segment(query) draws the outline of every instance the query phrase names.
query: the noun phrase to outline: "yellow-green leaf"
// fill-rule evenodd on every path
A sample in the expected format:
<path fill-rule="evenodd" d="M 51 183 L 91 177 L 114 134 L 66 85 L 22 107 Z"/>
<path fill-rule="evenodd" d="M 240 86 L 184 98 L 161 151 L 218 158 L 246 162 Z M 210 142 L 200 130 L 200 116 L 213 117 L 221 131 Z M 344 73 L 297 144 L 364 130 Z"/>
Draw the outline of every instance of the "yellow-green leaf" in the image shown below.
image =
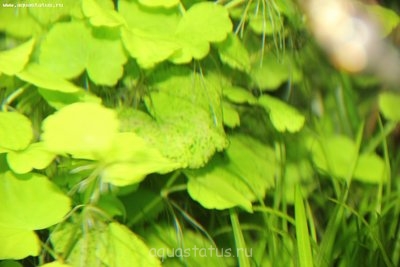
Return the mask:
<path fill-rule="evenodd" d="M 12 49 L 0 52 L 0 73 L 2 72 L 10 76 L 15 74 L 21 71 L 27 63 L 29 61 L 29 57 L 32 51 L 35 41 L 33 38 L 28 41 Z"/>
<path fill-rule="evenodd" d="M 94 156 L 101 152 L 109 150 L 112 145 L 119 128 L 119 121 L 115 112 L 96 103 L 74 103 L 63 108 L 46 118 L 42 125 L 43 131 L 42 138 L 46 149 L 59 154 L 69 153 L 72 154 L 86 154 Z"/>
<path fill-rule="evenodd" d="M 29 147 L 22 151 L 10 151 L 7 155 L 7 160 L 10 167 L 13 171 L 20 174 L 29 172 L 33 169 L 43 169 L 47 167 L 51 163 L 55 157 L 55 154 L 50 152 L 45 149 L 42 142 L 34 143 L 29 146 Z"/>
<path fill-rule="evenodd" d="M 22 150 L 26 148 L 33 139 L 33 133 L 31 121 L 28 118 L 21 114 L 16 112 L 0 112 L 0 153 L 11 150 Z"/>

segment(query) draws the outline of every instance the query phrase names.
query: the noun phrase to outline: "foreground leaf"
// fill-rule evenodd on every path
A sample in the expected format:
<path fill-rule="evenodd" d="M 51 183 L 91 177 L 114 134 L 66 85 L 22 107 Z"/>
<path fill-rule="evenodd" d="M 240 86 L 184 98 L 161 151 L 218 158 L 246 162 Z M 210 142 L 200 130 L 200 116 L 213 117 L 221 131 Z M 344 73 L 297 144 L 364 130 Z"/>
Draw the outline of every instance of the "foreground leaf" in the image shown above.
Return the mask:
<path fill-rule="evenodd" d="M 211 209 L 226 209 L 239 206 L 250 212 L 252 211 L 251 202 L 265 198 L 264 197 L 267 189 L 274 185 L 275 161 L 274 152 L 269 148 L 261 143 L 249 137 L 240 135 L 231 136 L 229 148 L 226 151 L 226 158 L 217 155 L 204 167 L 198 170 L 184 171 L 189 178 L 188 187 L 188 191 L 191 197 L 200 203 L 205 207 Z"/>
<path fill-rule="evenodd" d="M 0 251 L 0 259 L 21 259 L 30 255 L 37 256 L 40 250 L 40 242 L 33 230 L 45 229 L 61 221 L 65 215 L 69 212 L 71 203 L 70 199 L 66 196 L 52 183 L 43 175 L 31 173 L 29 174 L 16 176 L 10 172 L 0 174 L 0 206 L 0 238 L 2 241 L 2 248 Z"/>
<path fill-rule="evenodd" d="M 119 122 L 116 113 L 112 110 L 95 103 L 74 103 L 63 108 L 45 119 L 42 126 L 43 131 L 42 138 L 45 146 L 48 150 L 58 154 L 65 154 L 63 153 L 75 154 L 79 157 L 80 153 L 85 154 L 90 158 L 95 156 L 98 153 L 106 151 L 110 149 L 112 145 L 119 128 Z"/>
<path fill-rule="evenodd" d="M 144 179 L 146 175 L 156 172 L 159 173 L 166 173 L 181 167 L 181 165 L 166 158 L 156 149 L 152 147 L 142 138 L 133 133 L 119 133 L 116 137 L 112 146 L 111 149 L 102 154 L 103 158 L 102 161 L 107 164 L 107 166 L 102 173 L 103 181 L 119 186 L 124 186 L 137 183 Z"/>
<path fill-rule="evenodd" d="M 66 255 L 65 262 L 73 266 L 80 266 L 83 264 L 86 266 L 106 266 L 110 267 L 131 266 L 143 266 L 154 267 L 161 266 L 156 257 L 151 254 L 144 242 L 140 239 L 125 226 L 115 222 L 109 224 L 100 226 L 96 228 L 93 228 L 83 234 L 77 226 L 70 224 L 66 224 L 51 235 L 51 240 L 56 252 L 62 255 L 65 253 L 65 248 L 69 239 L 76 240 L 71 249 L 70 253 Z"/>
<path fill-rule="evenodd" d="M 11 76 L 21 71 L 27 63 L 29 61 L 29 57 L 32 51 L 35 41 L 34 39 L 30 39 L 30 40 L 12 49 L 0 52 L 0 73 L 4 73 Z"/>
<path fill-rule="evenodd" d="M 57 75 L 66 79 L 76 78 L 86 69 L 90 78 L 97 84 L 110 85 L 115 85 L 123 73 L 123 65 L 127 60 L 119 38 L 118 32 L 102 28 L 98 29 L 92 29 L 88 27 L 82 22 L 64 22 L 55 24 L 48 33 L 41 46 L 39 57 L 40 65 Z"/>
<path fill-rule="evenodd" d="M 29 144 L 33 138 L 33 131 L 31 122 L 28 118 L 21 114 L 16 112 L 0 112 L 0 153 L 11 150 L 22 150 L 26 148 Z"/>
<path fill-rule="evenodd" d="M 29 147 L 22 151 L 12 151 L 7 154 L 7 161 L 11 169 L 15 172 L 21 174 L 29 172 L 33 169 L 43 169 L 47 167 L 51 163 L 55 157 L 55 154 L 50 152 L 45 149 L 43 143 L 40 142 L 36 143 L 32 143 Z"/>
<path fill-rule="evenodd" d="M 224 7 L 208 2 L 202 2 L 193 5 L 184 15 L 177 27 L 175 37 L 181 47 L 181 51 L 172 57 L 171 60 L 175 63 L 186 63 L 191 62 L 192 58 L 201 59 L 208 54 L 210 47 L 210 42 L 219 42 L 225 40 L 227 37 L 228 33 L 232 31 L 232 24 L 229 18 L 228 12 Z"/>

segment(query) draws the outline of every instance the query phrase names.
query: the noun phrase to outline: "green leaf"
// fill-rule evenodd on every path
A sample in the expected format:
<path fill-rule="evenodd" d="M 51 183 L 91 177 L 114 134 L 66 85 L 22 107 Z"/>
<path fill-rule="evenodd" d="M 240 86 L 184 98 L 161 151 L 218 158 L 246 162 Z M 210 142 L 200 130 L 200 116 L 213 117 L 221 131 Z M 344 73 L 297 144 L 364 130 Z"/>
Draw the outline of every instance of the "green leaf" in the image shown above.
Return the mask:
<path fill-rule="evenodd" d="M 156 64 L 165 60 L 168 58 L 179 49 L 179 45 L 174 41 L 173 36 L 176 28 L 180 19 L 180 14 L 177 8 L 172 9 L 158 8 L 146 8 L 135 2 L 123 0 L 119 2 L 119 11 L 127 22 L 128 27 L 122 29 L 122 40 L 130 55 L 138 61 L 138 64 L 144 68 L 151 68 Z M 155 1 L 151 1 L 152 3 L 156 3 Z M 161 1 L 166 3 L 168 1 Z"/>
<path fill-rule="evenodd" d="M 269 11 L 267 16 L 265 11 L 260 11 L 256 10 L 258 11 L 252 12 L 250 13 L 249 18 L 249 25 L 250 27 L 255 33 L 260 34 L 270 35 L 275 34 L 282 30 L 283 24 L 282 17 L 281 17 L 275 12 L 273 12 Z"/>
<path fill-rule="evenodd" d="M 204 207 L 208 209 L 213 209 L 222 210 L 231 208 L 237 206 L 241 207 L 248 212 L 252 212 L 252 205 L 250 200 L 245 197 L 240 187 L 246 187 L 246 184 L 242 183 L 234 174 L 222 167 L 218 166 L 221 162 L 214 160 L 210 163 L 203 170 L 189 172 L 185 172 L 189 179 L 187 187 L 188 192 L 191 198 L 199 203 Z"/>
<path fill-rule="evenodd" d="M 21 71 L 25 66 L 29 60 L 29 57 L 32 51 L 33 47 L 35 43 L 35 39 L 32 38 L 28 41 L 12 49 L 0 52 L 0 73 L 4 73 L 11 76 Z"/>
<path fill-rule="evenodd" d="M 356 161 L 357 152 L 357 148 L 355 144 L 352 140 L 347 137 L 343 136 L 333 136 L 312 144 L 311 149 L 313 161 L 320 170 L 331 175 L 336 178 L 347 179 L 351 173 L 351 168 L 352 162 Z"/>
<path fill-rule="evenodd" d="M 56 75 L 52 72 L 35 63 L 32 63 L 27 65 L 23 71 L 17 74 L 17 77 L 21 79 L 38 87 L 41 87 L 46 89 L 58 91 L 68 93 L 75 93 L 83 89 L 64 79 Z"/>
<path fill-rule="evenodd" d="M 156 256 L 163 262 L 163 266 L 182 266 L 182 260 L 188 266 L 198 266 L 219 267 L 232 266 L 235 264 L 226 264 L 230 257 L 229 256 L 234 256 L 232 249 L 226 249 L 225 253 L 220 249 L 216 247 L 213 241 L 207 238 L 197 231 L 192 231 L 187 228 L 183 229 L 182 239 L 178 239 L 176 230 L 174 227 L 161 224 L 155 224 L 151 227 L 142 235 L 146 238 L 147 245 L 151 247 L 150 252 L 151 254 Z M 232 253 L 231 255 L 227 256 L 228 252 Z"/>
<path fill-rule="evenodd" d="M 111 267 L 128 266 L 132 265 L 139 266 L 157 267 L 161 265 L 157 258 L 151 254 L 149 249 L 142 240 L 133 233 L 125 226 L 115 222 L 113 222 L 102 227 L 93 228 L 83 234 L 80 229 L 76 229 L 77 226 L 70 224 L 65 224 L 63 227 L 52 233 L 51 240 L 56 252 L 64 257 L 65 262 L 73 266 L 80 266 L 83 264 L 86 266 L 107 266 Z M 64 255 L 68 240 L 76 240 L 69 255 Z"/>
<path fill-rule="evenodd" d="M 153 36 L 145 32 L 138 30 L 129 30 L 124 28 L 122 31 L 122 39 L 126 48 L 132 57 L 134 57 L 139 65 L 144 68 L 152 68 L 157 64 L 167 59 L 174 53 L 178 50 L 179 46 L 170 40 L 157 36 Z"/>
<path fill-rule="evenodd" d="M 400 112 L 399 108 L 400 102 L 400 95 L 395 93 L 389 92 L 385 92 L 380 94 L 379 99 L 379 106 L 381 111 L 385 118 L 395 121 L 400 121 Z"/>
<path fill-rule="evenodd" d="M 230 20 L 228 12 L 224 7 L 208 2 L 201 2 L 193 5 L 183 16 L 177 27 L 175 35 L 176 40 L 180 45 L 182 49 L 179 53 L 175 54 L 171 59 L 174 63 L 186 63 L 191 62 L 192 58 L 201 59 L 208 54 L 210 47 L 210 42 L 221 42 L 227 38 L 228 33 L 232 31 L 232 24 Z"/>
<path fill-rule="evenodd" d="M 21 39 L 30 38 L 39 34 L 42 30 L 40 25 L 30 14 L 30 10 L 27 8 L 20 8 L 16 10 L 15 8 L 0 8 L 0 31 L 3 31 L 10 35 Z"/>
<path fill-rule="evenodd" d="M 101 104 L 102 99 L 91 93 L 82 89 L 76 92 L 70 93 L 63 92 L 39 88 L 38 91 L 40 95 L 44 98 L 49 105 L 58 110 L 70 104 L 78 102 L 87 102 Z"/>
<path fill-rule="evenodd" d="M 22 150 L 26 148 L 33 139 L 33 133 L 31 121 L 28 118 L 21 114 L 16 112 L 0 112 L 0 153 L 11 150 Z"/>
<path fill-rule="evenodd" d="M 35 256 L 39 255 L 40 249 L 40 241 L 37 235 L 33 231 L 5 226 L 0 223 L 1 228 L 0 231 L 0 237 L 2 241 L 2 249 L 0 252 L 0 259 L 22 259 L 28 256 Z M 25 246 L 21 246 L 22 243 Z"/>
<path fill-rule="evenodd" d="M 37 256 L 40 251 L 40 242 L 33 230 L 45 229 L 61 221 L 65 215 L 69 212 L 71 203 L 70 199 L 66 196 L 52 183 L 43 175 L 33 173 L 16 176 L 10 172 L 0 174 L 0 201 L 2 204 L 0 207 L 0 238 L 2 241 L 2 248 L 0 251 L 0 259 L 21 259 L 30 255 Z"/>
<path fill-rule="evenodd" d="M 225 209 L 240 206 L 250 213 L 252 210 L 251 201 L 260 200 L 265 196 L 266 190 L 274 184 L 275 164 L 275 156 L 272 150 L 259 142 L 246 136 L 236 135 L 231 137 L 229 147 L 226 151 L 226 158 L 217 155 L 203 168 L 196 170 L 184 171 L 189 178 L 188 187 L 188 191 L 191 197 L 206 208 Z"/>
<path fill-rule="evenodd" d="M 55 157 L 55 155 L 45 149 L 42 142 L 32 144 L 23 151 L 10 151 L 7 155 L 7 160 L 10 167 L 13 171 L 20 174 L 29 172 L 33 169 L 43 169 L 47 167 L 51 163 Z"/>
<path fill-rule="evenodd" d="M 90 18 L 90 23 L 94 26 L 100 27 L 98 26 L 114 27 L 119 26 L 124 24 L 125 22 L 122 16 L 113 9 L 109 9 L 99 5 L 95 0 L 82 0 L 82 8 L 83 12 L 86 17 Z"/>
<path fill-rule="evenodd" d="M 382 158 L 375 154 L 363 154 L 359 156 L 359 157 L 354 174 L 354 179 L 362 182 L 376 184 L 381 184 L 386 182 L 385 175 L 385 164 Z"/>
<path fill-rule="evenodd" d="M 269 113 L 270 119 L 276 130 L 283 132 L 287 131 L 292 133 L 300 131 L 304 125 L 305 121 L 305 117 L 301 114 L 293 107 L 278 99 L 267 95 L 264 95 L 259 98 L 259 104 Z"/>
<path fill-rule="evenodd" d="M 223 102 L 223 117 L 224 125 L 225 125 L 231 128 L 234 128 L 240 125 L 240 119 L 238 111 L 230 104 L 225 102 Z"/>
<path fill-rule="evenodd" d="M 63 108 L 46 118 L 42 125 L 43 132 L 42 137 L 45 146 L 48 150 L 58 154 L 65 154 L 63 153 L 75 154 L 79 157 L 81 153 L 89 158 L 94 157 L 100 152 L 108 151 L 111 147 L 119 129 L 119 122 L 116 113 L 112 110 L 95 103 L 74 103 Z"/>
<path fill-rule="evenodd" d="M 180 0 L 139 0 L 139 3 L 146 6 L 151 7 L 161 7 L 170 8 L 175 6 L 179 4 L 180 2 Z"/>
<path fill-rule="evenodd" d="M 283 83 L 288 80 L 293 83 L 300 80 L 301 76 L 300 72 L 287 56 L 281 59 L 276 58 L 271 52 L 266 55 L 259 55 L 261 54 L 252 55 L 253 60 L 250 75 L 255 84 L 260 90 L 265 91 L 272 91 L 277 89 Z M 262 58 L 262 62 L 260 62 L 260 57 Z"/>
<path fill-rule="evenodd" d="M 252 95 L 252 93 L 247 90 L 247 89 L 235 86 L 227 86 L 229 87 L 224 87 L 223 91 L 223 95 L 233 103 L 244 104 L 244 103 L 253 104 L 257 103 L 257 98 Z"/>
<path fill-rule="evenodd" d="M 236 34 L 230 33 L 226 39 L 226 40 L 221 43 L 217 44 L 221 61 L 225 63 L 231 67 L 245 72 L 249 72 L 251 67 L 250 57 L 245 47 Z"/>
<path fill-rule="evenodd" d="M 80 1 L 70 0 L 63 0 L 62 3 L 58 3 L 53 0 L 42 0 L 39 4 L 46 4 L 51 7 L 43 7 L 21 8 L 24 9 L 28 9 L 31 16 L 38 22 L 42 25 L 48 25 L 55 22 L 61 18 L 69 16 L 72 11 L 80 5 Z M 38 2 L 30 1 L 32 3 L 36 3 Z"/>
<path fill-rule="evenodd" d="M 104 153 L 102 153 L 103 161 L 108 164 L 102 173 L 103 181 L 119 186 L 124 186 L 140 182 L 147 175 L 154 172 L 162 173 L 166 173 L 181 167 L 181 165 L 166 158 L 156 149 L 147 144 L 145 140 L 133 133 L 119 133 L 115 138 L 112 147 Z"/>
<path fill-rule="evenodd" d="M 58 23 L 53 26 L 48 33 L 43 42 L 40 49 L 39 59 L 40 65 L 53 72 L 57 75 L 67 79 L 76 78 L 86 69 L 90 78 L 96 83 L 110 86 L 115 85 L 123 73 L 123 65 L 127 59 L 120 41 L 118 32 L 108 29 L 101 28 L 97 29 L 91 29 L 82 22 L 68 22 Z"/>
<path fill-rule="evenodd" d="M 221 86 L 219 77 L 210 74 L 206 77 L 196 73 L 192 73 L 189 69 L 183 68 L 174 68 L 164 72 L 160 71 L 154 78 L 152 85 L 158 91 L 153 91 L 150 96 L 146 100 L 146 104 L 151 114 L 156 120 L 136 131 L 142 136 L 157 147 L 163 155 L 188 167 L 195 168 L 203 166 L 211 157 L 216 151 L 220 151 L 227 146 L 227 142 L 223 126 L 222 110 L 221 103 Z"/>

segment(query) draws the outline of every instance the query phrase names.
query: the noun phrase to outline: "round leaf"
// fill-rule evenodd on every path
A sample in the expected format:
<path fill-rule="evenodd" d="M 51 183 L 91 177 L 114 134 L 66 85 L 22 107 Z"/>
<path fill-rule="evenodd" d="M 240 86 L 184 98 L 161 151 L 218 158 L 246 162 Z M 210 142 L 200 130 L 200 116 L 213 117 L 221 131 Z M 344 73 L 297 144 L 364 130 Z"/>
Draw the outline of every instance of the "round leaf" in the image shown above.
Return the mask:
<path fill-rule="evenodd" d="M 26 148 L 29 144 L 33 138 L 33 133 L 31 121 L 23 115 L 16 112 L 0 112 L 0 152 L 10 150 L 22 150 Z"/>
<path fill-rule="evenodd" d="M 45 119 L 42 126 L 43 130 L 42 138 L 46 149 L 59 154 L 68 153 L 72 154 L 79 153 L 84 153 L 93 154 L 109 150 L 118 131 L 119 127 L 119 122 L 115 112 L 100 105 L 95 103 L 74 103 L 61 109 L 54 114 Z"/>

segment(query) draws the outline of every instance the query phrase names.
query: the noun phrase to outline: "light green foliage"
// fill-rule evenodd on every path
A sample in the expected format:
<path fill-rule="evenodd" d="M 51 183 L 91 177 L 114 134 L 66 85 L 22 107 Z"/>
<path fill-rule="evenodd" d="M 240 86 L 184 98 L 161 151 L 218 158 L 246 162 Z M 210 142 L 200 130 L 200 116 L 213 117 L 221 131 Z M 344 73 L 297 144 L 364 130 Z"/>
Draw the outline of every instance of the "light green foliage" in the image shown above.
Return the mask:
<path fill-rule="evenodd" d="M 356 180 L 369 183 L 378 184 L 385 182 L 385 164 L 382 158 L 381 158 L 375 154 L 358 154 L 357 148 L 355 142 L 348 138 L 343 136 L 332 136 L 322 140 L 319 142 L 314 142 L 311 146 L 311 151 L 314 162 L 321 171 L 328 173 L 334 177 L 342 179 L 348 179 L 352 177 Z M 356 162 L 355 168 L 353 171 L 352 166 Z"/>
<path fill-rule="evenodd" d="M 179 4 L 180 2 L 180 0 L 139 0 L 139 3 L 146 6 L 151 7 L 161 7 L 170 8 L 175 6 Z"/>
<path fill-rule="evenodd" d="M 43 169 L 47 167 L 51 163 L 56 155 L 46 150 L 42 142 L 36 142 L 38 143 L 33 143 L 28 146 L 25 150 L 19 151 L 10 151 L 7 155 L 7 161 L 10 167 L 14 172 L 19 173 L 25 173 L 29 172 L 33 169 Z"/>
<path fill-rule="evenodd" d="M 395 121 L 400 121 L 400 112 L 399 108 L 400 100 L 400 95 L 392 92 L 384 92 L 386 93 L 381 93 L 379 97 L 379 106 L 382 113 L 387 119 Z"/>
<path fill-rule="evenodd" d="M 127 28 L 122 29 L 122 40 L 130 55 L 135 58 L 140 66 L 146 68 L 151 68 L 157 63 L 161 62 L 167 59 L 180 48 L 173 39 L 174 32 L 176 28 L 180 18 L 178 10 L 174 8 L 169 10 L 158 8 L 145 9 L 135 2 L 123 0 L 119 2 L 119 11 L 127 22 Z"/>
<path fill-rule="evenodd" d="M 278 99 L 267 95 L 264 95 L 259 98 L 259 104 L 269 113 L 270 119 L 275 128 L 280 132 L 286 132 L 284 131 L 293 132 L 297 132 L 302 129 L 305 122 L 305 117 L 294 108 L 293 107 Z"/>
<path fill-rule="evenodd" d="M 89 102 L 94 103 L 101 104 L 102 99 L 91 93 L 82 89 L 76 92 L 62 92 L 58 91 L 39 88 L 38 91 L 40 95 L 44 98 L 49 105 L 58 110 L 67 105 L 78 102 Z"/>
<path fill-rule="evenodd" d="M 165 9 L 157 7 L 158 8 L 145 9 L 135 2 L 120 1 L 120 12 L 127 22 L 128 28 L 122 29 L 122 39 L 131 56 L 137 59 L 139 64 L 145 68 L 151 68 L 157 63 L 169 59 L 176 63 L 189 63 L 193 58 L 198 59 L 204 58 L 208 54 L 210 47 L 210 42 L 219 42 L 224 40 L 232 27 L 231 21 L 229 20 L 228 13 L 223 7 L 209 3 L 199 3 L 194 5 L 181 17 L 177 8 Z"/>
<path fill-rule="evenodd" d="M 33 139 L 33 134 L 31 122 L 28 118 L 21 114 L 16 112 L 0 112 L 0 152 L 6 152 L 12 150 L 22 150 L 26 148 Z"/>
<path fill-rule="evenodd" d="M 114 85 L 123 74 L 123 70 L 122 66 L 127 60 L 121 43 L 118 37 L 118 33 L 114 30 L 102 28 L 94 29 L 90 28 L 82 22 L 68 22 L 58 23 L 51 28 L 41 46 L 39 58 L 40 65 L 49 70 L 56 75 L 67 79 L 74 78 L 81 74 L 86 69 L 89 76 L 96 84 L 110 85 Z"/>
<path fill-rule="evenodd" d="M 296 66 L 291 61 L 288 57 L 278 58 L 270 52 L 262 57 L 262 62 L 260 59 L 262 55 L 260 54 L 256 54 L 252 55 L 252 66 L 250 74 L 252 78 L 254 83 L 260 90 L 265 91 L 273 91 L 277 89 L 282 83 L 288 80 L 293 83 L 301 79 L 301 75 Z"/>
<path fill-rule="evenodd" d="M 235 257 L 233 249 L 231 249 L 223 254 L 223 251 L 215 246 L 212 242 L 198 232 L 187 230 L 181 238 L 177 236 L 173 227 L 165 225 L 156 225 L 145 232 L 146 242 L 152 247 L 151 254 L 156 256 L 163 262 L 163 266 L 205 266 L 216 267 L 227 266 L 230 257 Z"/>
<path fill-rule="evenodd" d="M 155 120 L 142 112 L 127 112 L 121 114 L 123 129 L 128 130 L 133 130 L 150 143 L 159 149 L 162 154 L 185 167 L 196 168 L 203 166 L 215 152 L 223 149 L 227 146 L 227 142 L 223 127 L 221 101 L 220 103 L 221 89 L 218 81 L 214 76 L 204 77 L 185 68 L 177 68 L 166 71 L 159 71 L 153 80 L 152 87 L 156 89 L 146 100 L 146 104 Z"/>
<path fill-rule="evenodd" d="M 11 0 L 1 6 L 0 14 L 0 267 L 35 265 L 48 267 L 191 266 L 275 266 L 398 266 L 400 262 L 399 203 L 399 176 L 398 129 L 400 96 L 392 90 L 397 84 L 384 84 L 370 74 L 354 75 L 337 70 L 326 61 L 307 26 L 317 13 L 306 13 L 308 6 L 289 0 L 254 1 L 232 0 L 83 0 L 41 1 L 53 7 L 5 7 L 9 4 L 39 3 L 32 1 Z M 376 18 L 385 37 L 399 24 L 399 17 L 392 9 L 358 3 L 352 16 L 366 13 Z M 386 4 L 396 6 L 395 1 L 388 0 Z"/>
<path fill-rule="evenodd" d="M 107 266 L 111 267 L 128 266 L 132 264 L 136 266 L 145 266 L 154 267 L 161 266 L 159 261 L 150 253 L 149 249 L 140 238 L 133 233 L 125 226 L 115 222 L 104 224 L 95 228 L 91 228 L 87 224 L 85 228 L 87 232 L 83 232 L 74 225 L 69 223 L 65 224 L 51 235 L 51 240 L 55 248 L 56 252 L 62 255 L 66 252 L 65 249 L 72 249 L 65 261 L 72 266 L 80 266 L 83 264 L 86 266 Z M 71 239 L 77 241 L 72 244 L 67 243 Z"/>
<path fill-rule="evenodd" d="M 94 26 L 98 27 L 102 26 L 113 27 L 122 25 L 125 23 L 124 20 L 120 14 L 116 12 L 113 8 L 113 3 L 110 1 L 110 8 L 103 7 L 98 4 L 95 0 L 82 0 L 82 8 L 84 15 L 90 19 L 90 23 Z"/>
<path fill-rule="evenodd" d="M 131 184 L 137 183 L 144 179 L 146 175 L 154 172 L 165 173 L 170 172 L 182 166 L 181 165 L 166 158 L 155 148 L 147 144 L 145 140 L 133 133 L 121 133 L 116 136 L 112 145 L 109 149 L 101 153 L 102 161 L 106 166 L 101 175 L 104 181 L 119 186 L 125 186 Z"/>
<path fill-rule="evenodd" d="M 212 161 L 205 167 L 201 169 L 185 172 L 189 178 L 188 191 L 191 197 L 202 204 L 205 208 L 225 209 L 239 206 L 251 213 L 252 207 L 251 202 L 261 199 L 265 196 L 266 190 L 274 185 L 275 163 L 274 153 L 270 148 L 255 140 L 246 136 L 232 136 L 225 156 L 220 155 L 216 155 Z"/>
<path fill-rule="evenodd" d="M 0 52 L 0 74 L 4 73 L 8 75 L 14 75 L 22 70 L 28 61 L 34 45 L 36 40 L 32 39 L 12 49 Z"/>
<path fill-rule="evenodd" d="M 245 47 L 237 35 L 233 34 L 229 34 L 225 41 L 217 44 L 219 52 L 219 56 L 222 61 L 231 67 L 242 71 L 249 72 L 251 67 L 250 58 L 248 53 Z"/>
<path fill-rule="evenodd" d="M 66 93 L 76 93 L 83 89 L 55 74 L 51 71 L 44 68 L 40 65 L 33 63 L 27 65 L 25 69 L 21 72 L 17 74 L 17 77 L 27 82 L 42 88 L 58 91 Z"/>
<path fill-rule="evenodd" d="M 40 25 L 33 17 L 29 15 L 29 11 L 28 8 L 15 9 L 13 8 L 0 8 L 0 18 L 1 16 L 0 25 L 0 30 L 7 32 L 9 34 L 18 38 L 29 38 L 36 35 L 40 33 L 41 29 Z"/>
<path fill-rule="evenodd" d="M 2 248 L 0 251 L 0 259 L 21 259 L 30 255 L 37 256 L 40 250 L 40 246 L 39 239 L 33 231 L 47 228 L 55 224 L 60 222 L 70 209 L 71 203 L 70 199 L 66 196 L 51 182 L 43 175 L 31 173 L 17 176 L 10 172 L 0 173 L 0 201 L 2 204 L 0 207 L 0 238 L 2 241 Z"/>
<path fill-rule="evenodd" d="M 242 104 L 246 103 L 251 104 L 256 104 L 257 102 L 257 98 L 252 95 L 250 91 L 240 87 L 230 86 L 228 87 L 224 87 L 223 91 L 223 95 L 228 99 L 234 103 Z"/>
<path fill-rule="evenodd" d="M 43 130 L 42 139 L 46 148 L 55 153 L 61 154 L 68 153 L 76 156 L 90 159 L 97 156 L 100 152 L 108 151 L 112 146 L 117 134 L 119 126 L 119 122 L 116 114 L 113 110 L 105 108 L 98 104 L 92 103 L 74 103 L 63 108 L 49 117 L 43 122 Z"/>
<path fill-rule="evenodd" d="M 232 29 L 232 25 L 227 10 L 220 6 L 207 2 L 202 2 L 192 6 L 184 15 L 177 26 L 175 37 L 181 48 L 181 49 L 171 60 L 176 63 L 185 63 L 190 62 L 192 58 L 197 59 L 202 59 L 209 51 L 209 42 L 219 42 L 224 40 Z"/>

